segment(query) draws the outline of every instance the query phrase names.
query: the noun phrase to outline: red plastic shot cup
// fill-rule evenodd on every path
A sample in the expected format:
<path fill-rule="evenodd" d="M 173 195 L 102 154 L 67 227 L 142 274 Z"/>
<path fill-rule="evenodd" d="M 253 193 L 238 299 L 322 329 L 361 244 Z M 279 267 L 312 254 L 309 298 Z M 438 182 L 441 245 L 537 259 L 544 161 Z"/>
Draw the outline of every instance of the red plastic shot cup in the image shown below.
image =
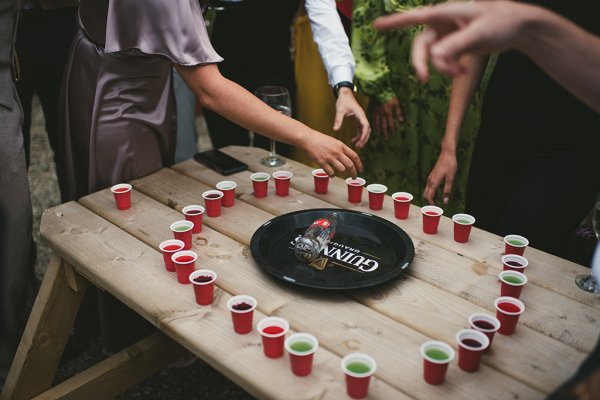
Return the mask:
<path fill-rule="evenodd" d="M 475 222 L 475 218 L 468 214 L 457 214 L 453 215 L 452 219 L 454 222 L 454 240 L 459 243 L 464 243 L 468 242 L 472 226 Z"/>
<path fill-rule="evenodd" d="M 314 354 L 318 348 L 318 341 L 315 336 L 307 333 L 295 333 L 286 339 L 284 346 L 289 355 L 290 359 L 292 372 L 297 376 L 306 376 L 311 374 Z"/>
<path fill-rule="evenodd" d="M 210 305 L 213 300 L 214 288 L 217 277 L 217 273 L 209 269 L 199 269 L 190 274 L 189 277 L 188 283 L 192 283 L 197 304 L 202 305 Z"/>
<path fill-rule="evenodd" d="M 503 270 L 512 270 L 524 273 L 525 269 L 528 265 L 528 261 L 525 257 L 514 254 L 510 254 L 502 256 Z"/>
<path fill-rule="evenodd" d="M 358 177 L 355 179 L 351 178 L 347 178 L 346 181 L 348 193 L 348 198 L 349 202 L 354 203 L 360 203 L 362 199 L 363 186 L 367 183 L 363 178 Z"/>
<path fill-rule="evenodd" d="M 272 174 L 275 180 L 275 185 L 276 195 L 284 197 L 289 195 L 290 182 L 293 175 L 290 171 L 277 171 Z"/>
<path fill-rule="evenodd" d="M 239 334 L 246 334 L 252 332 L 253 312 L 257 305 L 257 301 L 254 297 L 246 295 L 237 295 L 228 300 L 227 306 L 231 313 L 234 331 Z"/>
<path fill-rule="evenodd" d="M 192 222 L 194 225 L 192 229 L 192 234 L 199 234 L 202 230 L 202 223 L 203 215 L 205 212 L 205 208 L 199 205 L 188 205 L 182 209 L 183 214 L 185 215 L 185 219 Z"/>
<path fill-rule="evenodd" d="M 185 220 L 181 220 L 175 222 L 170 225 L 170 228 L 174 235 L 174 238 L 180 240 L 184 242 L 184 250 L 190 250 L 192 246 L 192 231 L 195 225 L 190 221 Z"/>
<path fill-rule="evenodd" d="M 527 282 L 527 277 L 523 273 L 516 271 L 509 270 L 500 272 L 499 277 L 501 284 L 501 296 L 506 296 L 513 297 L 518 299 L 520 297 L 522 290 L 524 286 Z"/>
<path fill-rule="evenodd" d="M 222 201 L 222 207 L 230 207 L 234 206 L 235 202 L 235 191 L 237 187 L 237 183 L 233 181 L 221 181 L 216 184 L 217 190 L 222 191 L 224 195 Z"/>
<path fill-rule="evenodd" d="M 206 211 L 206 215 L 209 217 L 219 217 L 221 214 L 221 210 L 222 200 L 224 196 L 223 192 L 216 190 L 209 190 L 202 193 L 202 197 L 204 198 Z"/>
<path fill-rule="evenodd" d="M 172 259 L 173 254 L 180 251 L 184 249 L 184 242 L 180 240 L 174 239 L 170 239 L 164 241 L 160 243 L 159 247 L 163 255 L 164 264 L 167 271 L 172 272 L 176 272 L 175 266 Z"/>
<path fill-rule="evenodd" d="M 386 186 L 379 184 L 369 184 L 367 188 L 369 199 L 369 205 L 370 209 L 375 210 L 381 210 L 383 205 L 384 198 L 388 188 Z"/>
<path fill-rule="evenodd" d="M 488 353 L 490 351 L 492 342 L 496 332 L 497 332 L 501 325 L 499 320 L 495 317 L 491 315 L 483 313 L 473 313 L 469 318 L 470 328 L 479 331 L 483 333 L 488 337 L 489 341 L 489 345 L 484 351 L 484 353 Z"/>
<path fill-rule="evenodd" d="M 346 386 L 348 397 L 359 399 L 368 396 L 368 390 L 371 377 L 377 368 L 375 360 L 371 357 L 365 354 L 359 353 L 351 353 L 342 358 L 341 363 L 341 367 L 345 374 Z"/>
<path fill-rule="evenodd" d="M 285 336 L 289 329 L 289 324 L 285 319 L 277 317 L 266 317 L 259 321 L 257 325 L 257 329 L 262 338 L 263 350 L 266 357 L 271 358 L 278 358 L 283 357 Z"/>
<path fill-rule="evenodd" d="M 267 196 L 268 190 L 268 185 L 270 177 L 269 173 L 261 172 L 256 172 L 258 173 L 253 173 L 250 177 L 252 181 L 253 185 L 253 189 L 255 197 L 259 198 L 263 198 Z"/>
<path fill-rule="evenodd" d="M 315 193 L 320 194 L 327 194 L 328 190 L 329 179 L 329 175 L 322 169 L 315 169 L 311 172 L 314 178 L 314 189 Z"/>
<path fill-rule="evenodd" d="M 454 349 L 444 342 L 436 341 L 427 341 L 421 345 L 420 351 L 423 358 L 423 377 L 426 382 L 433 385 L 439 385 L 443 383 L 450 362 L 452 362 L 455 357 L 455 353 Z"/>
<path fill-rule="evenodd" d="M 421 210 L 423 217 L 423 232 L 427 234 L 437 234 L 439 224 L 443 211 L 440 207 L 434 206 L 423 206 Z"/>
<path fill-rule="evenodd" d="M 519 317 L 525 311 L 525 306 L 523 302 L 513 297 L 501 296 L 494 301 L 494 305 L 496 310 L 496 316 L 500 322 L 501 326 L 497 333 L 504 335 L 511 335 L 514 333 Z"/>
<path fill-rule="evenodd" d="M 394 207 L 395 217 L 398 219 L 407 219 L 409 215 L 410 205 L 413 199 L 413 195 L 407 192 L 395 192 L 392 196 L 394 203 Z"/>
<path fill-rule="evenodd" d="M 489 346 L 489 339 L 485 334 L 479 331 L 471 329 L 465 329 L 460 331 L 455 335 L 459 346 L 458 351 L 458 367 L 467 372 L 474 372 L 478 370 L 481 358 L 485 349 Z"/>
<path fill-rule="evenodd" d="M 130 208 L 131 203 L 130 198 L 131 200 L 131 195 L 132 185 L 123 183 L 122 184 L 118 184 L 111 187 L 111 191 L 113 194 L 115 199 L 116 205 L 119 210 L 126 210 Z"/>
<path fill-rule="evenodd" d="M 193 251 L 187 250 L 177 252 L 172 255 L 172 260 L 175 266 L 177 277 L 177 281 L 182 284 L 188 284 L 190 283 L 189 279 L 190 275 L 194 272 L 195 268 L 195 262 L 197 259 L 197 254 Z"/>
<path fill-rule="evenodd" d="M 523 256 L 525 249 L 529 245 L 529 241 L 525 237 L 517 235 L 508 235 L 504 237 L 505 247 L 505 255 L 514 254 Z"/>

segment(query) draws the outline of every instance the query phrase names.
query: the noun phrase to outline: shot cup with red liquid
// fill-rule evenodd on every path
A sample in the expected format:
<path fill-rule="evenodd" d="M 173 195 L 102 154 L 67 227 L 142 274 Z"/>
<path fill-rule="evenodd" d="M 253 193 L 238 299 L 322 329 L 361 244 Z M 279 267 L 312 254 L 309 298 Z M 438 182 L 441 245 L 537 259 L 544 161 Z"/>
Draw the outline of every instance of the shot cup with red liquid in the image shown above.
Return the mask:
<path fill-rule="evenodd" d="M 221 181 L 216 184 L 216 189 L 223 193 L 222 204 L 223 207 L 230 207 L 234 206 L 235 202 L 235 191 L 237 187 L 237 183 L 233 181 Z"/>
<path fill-rule="evenodd" d="M 246 295 L 237 295 L 228 300 L 227 306 L 231 313 L 234 331 L 239 334 L 246 334 L 252 332 L 253 313 L 257 305 L 257 301 L 254 297 Z"/>
<path fill-rule="evenodd" d="M 194 227 L 193 222 L 186 220 L 182 220 L 174 222 L 169 226 L 174 235 L 174 238 L 180 240 L 184 242 L 184 250 L 188 250 L 192 248 L 192 231 Z"/>
<path fill-rule="evenodd" d="M 439 224 L 443 211 L 440 207 L 428 205 L 421 208 L 423 219 L 423 232 L 427 234 L 437 234 Z"/>
<path fill-rule="evenodd" d="M 522 290 L 527 282 L 527 277 L 523 273 L 516 271 L 510 270 L 500 272 L 499 277 L 501 284 L 501 296 L 507 296 L 516 298 L 520 297 Z"/>
<path fill-rule="evenodd" d="M 458 367 L 467 372 L 474 372 L 478 370 L 482 354 L 489 345 L 489 338 L 483 333 L 479 331 L 471 329 L 465 329 L 460 331 L 455 335 L 459 346 L 458 351 Z"/>
<path fill-rule="evenodd" d="M 296 333 L 293 334 L 285 340 L 284 346 L 289 355 L 290 359 L 292 372 L 297 376 L 306 376 L 311 374 L 314 354 L 318 348 L 318 341 L 315 336 L 307 333 Z"/>
<path fill-rule="evenodd" d="M 388 189 L 386 186 L 379 184 L 369 184 L 367 188 L 369 199 L 369 205 L 370 209 L 375 210 L 381 210 L 382 208 L 385 195 Z"/>
<path fill-rule="evenodd" d="M 510 254 L 502 256 L 503 270 L 512 270 L 524 273 L 525 269 L 528 265 L 528 261 L 525 257 L 514 254 Z"/>
<path fill-rule="evenodd" d="M 172 256 L 172 260 L 174 264 L 178 282 L 182 284 L 188 284 L 190 283 L 189 279 L 190 275 L 194 272 L 195 268 L 195 262 L 197 259 L 197 255 L 194 251 L 188 250 L 184 250 L 174 253 Z"/>
<path fill-rule="evenodd" d="M 517 235 L 512 234 L 504 237 L 505 247 L 505 254 L 514 254 L 518 255 L 523 256 L 525 249 L 529 245 L 529 241 L 525 237 Z"/>
<path fill-rule="evenodd" d="M 313 169 L 312 173 L 314 180 L 314 189 L 315 193 L 320 194 L 327 194 L 328 190 L 329 179 L 329 175 L 322 169 Z"/>
<path fill-rule="evenodd" d="M 488 353 L 491 349 L 491 345 L 496 332 L 497 332 L 501 325 L 499 320 L 495 317 L 491 315 L 483 313 L 473 313 L 469 318 L 470 328 L 479 331 L 483 333 L 488 337 L 489 341 L 489 345 L 484 351 L 484 353 Z"/>
<path fill-rule="evenodd" d="M 262 338 L 263 350 L 266 357 L 271 358 L 278 358 L 283 357 L 285 336 L 289 329 L 289 324 L 285 319 L 278 317 L 266 317 L 258 322 L 257 329 Z"/>
<path fill-rule="evenodd" d="M 196 303 L 200 305 L 209 305 L 213 302 L 214 288 L 217 277 L 217 273 L 209 269 L 199 269 L 190 274 L 188 283 L 192 283 L 196 301 Z"/>
<path fill-rule="evenodd" d="M 345 375 L 347 393 L 349 397 L 358 399 L 366 397 L 368 393 L 369 384 L 372 376 L 376 370 L 377 366 L 375 360 L 368 355 L 360 353 L 351 353 L 342 358 L 341 363 L 341 367 Z"/>
<path fill-rule="evenodd" d="M 191 221 L 194 225 L 192 229 L 192 234 L 199 234 L 202 230 L 202 225 L 203 215 L 205 212 L 205 208 L 199 205 L 188 205 L 181 210 L 184 215 L 186 220 Z"/>
<path fill-rule="evenodd" d="M 221 215 L 222 200 L 224 196 L 223 192 L 216 190 L 209 190 L 202 193 L 202 197 L 204 198 L 206 211 L 206 215 L 211 218 L 218 217 Z"/>
<path fill-rule="evenodd" d="M 131 204 L 131 193 L 132 187 L 130 184 L 122 183 L 123 184 L 118 184 L 111 187 L 111 191 L 113 194 L 115 199 L 116 205 L 119 210 L 126 210 L 130 208 Z"/>
<path fill-rule="evenodd" d="M 184 242 L 180 240 L 174 239 L 170 239 L 164 241 L 160 243 L 159 247 L 163 255 L 163 259 L 166 270 L 170 272 L 176 272 L 175 266 L 172 259 L 173 254 L 184 249 Z"/>
<path fill-rule="evenodd" d="M 354 203 L 360 203 L 362 200 L 362 196 L 363 188 L 366 183 L 365 179 L 358 177 L 354 179 L 352 178 L 347 178 L 346 181 L 348 193 L 348 198 L 349 202 Z"/>
<path fill-rule="evenodd" d="M 462 213 L 463 214 L 455 214 L 452 218 L 454 222 L 454 240 L 459 243 L 464 243 L 468 242 L 472 226 L 475 222 L 475 218 L 471 215 Z"/>
<path fill-rule="evenodd" d="M 293 175 L 290 171 L 277 171 L 273 173 L 273 177 L 275 180 L 275 187 L 276 195 L 279 196 L 284 197 L 289 195 L 289 191 L 291 179 Z"/>
<path fill-rule="evenodd" d="M 500 322 L 501 326 L 497 333 L 504 335 L 512 335 L 515 331 L 520 315 L 524 312 L 525 306 L 523 302 L 518 299 L 511 297 L 502 296 L 495 299 L 494 304 L 496 311 L 496 316 Z"/>
<path fill-rule="evenodd" d="M 263 198 L 267 196 L 268 192 L 268 185 L 270 177 L 269 173 L 261 172 L 256 172 L 258 173 L 253 173 L 250 177 L 252 181 L 254 194 L 258 198 Z"/>
<path fill-rule="evenodd" d="M 433 385 L 439 385 L 444 382 L 446 373 L 450 362 L 452 362 L 455 357 L 455 353 L 454 349 L 444 342 L 438 341 L 427 341 L 421 345 L 420 349 L 421 355 L 423 358 L 423 377 L 426 382 Z"/>
<path fill-rule="evenodd" d="M 405 192 L 395 192 L 392 196 L 394 203 L 394 207 L 395 217 L 398 219 L 407 219 L 409 215 L 410 205 L 413 199 L 413 195 L 409 193 Z"/>

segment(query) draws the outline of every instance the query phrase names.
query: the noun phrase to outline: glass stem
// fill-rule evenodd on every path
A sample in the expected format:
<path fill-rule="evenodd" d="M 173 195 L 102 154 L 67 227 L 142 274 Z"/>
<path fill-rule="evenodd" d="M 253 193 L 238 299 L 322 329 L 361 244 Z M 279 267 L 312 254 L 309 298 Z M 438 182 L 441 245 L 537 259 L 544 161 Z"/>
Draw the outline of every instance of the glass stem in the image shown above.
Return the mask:
<path fill-rule="evenodd" d="M 276 156 L 276 141 L 272 139 L 270 141 L 270 156 L 272 157 Z"/>

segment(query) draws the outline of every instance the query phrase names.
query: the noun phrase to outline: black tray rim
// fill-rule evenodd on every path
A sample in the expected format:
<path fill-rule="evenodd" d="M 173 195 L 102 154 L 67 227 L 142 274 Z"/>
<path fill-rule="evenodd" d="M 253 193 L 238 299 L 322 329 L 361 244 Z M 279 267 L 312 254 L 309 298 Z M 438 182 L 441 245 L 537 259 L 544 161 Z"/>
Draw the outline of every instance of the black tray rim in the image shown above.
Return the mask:
<path fill-rule="evenodd" d="M 287 284 L 306 288 L 333 291 L 342 291 L 368 288 L 392 281 L 402 276 L 413 261 L 415 253 L 414 244 L 408 234 L 399 226 L 388 220 L 367 212 L 361 211 L 336 208 L 314 208 L 296 211 L 280 215 L 273 218 L 263 224 L 256 230 L 251 239 L 250 246 L 251 253 L 254 259 L 261 269 L 278 280 Z M 404 258 L 399 262 L 397 267 L 390 272 L 376 279 L 356 285 L 351 285 L 343 287 L 335 287 L 309 284 L 288 280 L 282 275 L 276 272 L 274 268 L 270 267 L 268 262 L 259 251 L 259 242 L 263 233 L 271 224 L 288 217 L 299 214 L 318 212 L 328 213 L 332 212 L 354 214 L 365 216 L 371 218 L 395 231 L 400 237 L 406 248 L 406 253 Z"/>

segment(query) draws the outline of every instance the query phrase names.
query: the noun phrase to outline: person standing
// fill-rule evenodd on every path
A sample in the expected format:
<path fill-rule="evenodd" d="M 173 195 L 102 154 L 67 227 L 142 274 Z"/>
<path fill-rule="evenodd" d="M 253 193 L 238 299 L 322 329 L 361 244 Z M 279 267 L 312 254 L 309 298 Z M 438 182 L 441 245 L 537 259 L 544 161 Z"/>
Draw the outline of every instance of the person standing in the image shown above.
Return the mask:
<path fill-rule="evenodd" d="M 14 81 L 18 76 L 18 69 L 15 65 L 16 56 L 14 50 L 19 7 L 19 0 L 3 0 L 0 4 L 0 186 L 0 251 L 0 386 L 2 385 L 14 356 L 30 310 L 32 289 L 30 284 L 33 273 L 30 257 L 32 213 L 21 127 L 22 123 L 22 111 Z"/>

